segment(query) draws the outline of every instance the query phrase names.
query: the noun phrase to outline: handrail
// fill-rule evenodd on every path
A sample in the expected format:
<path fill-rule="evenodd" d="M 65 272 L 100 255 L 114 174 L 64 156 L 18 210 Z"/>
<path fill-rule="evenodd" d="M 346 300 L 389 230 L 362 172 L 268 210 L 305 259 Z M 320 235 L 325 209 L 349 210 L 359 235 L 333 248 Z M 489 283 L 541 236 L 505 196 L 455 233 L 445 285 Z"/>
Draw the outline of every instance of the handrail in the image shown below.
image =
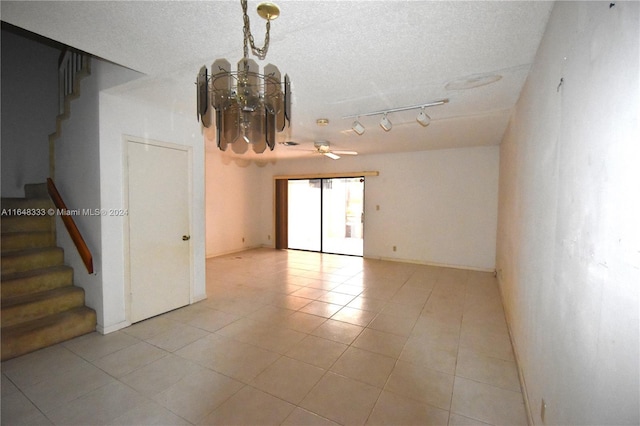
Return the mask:
<path fill-rule="evenodd" d="M 73 219 L 72 215 L 62 214 L 61 218 L 85 265 L 89 274 L 93 274 L 93 268 L 92 255 Z M 69 211 L 65 204 L 52 179 L 47 177 L 47 189 L 57 209 L 64 212 Z"/>

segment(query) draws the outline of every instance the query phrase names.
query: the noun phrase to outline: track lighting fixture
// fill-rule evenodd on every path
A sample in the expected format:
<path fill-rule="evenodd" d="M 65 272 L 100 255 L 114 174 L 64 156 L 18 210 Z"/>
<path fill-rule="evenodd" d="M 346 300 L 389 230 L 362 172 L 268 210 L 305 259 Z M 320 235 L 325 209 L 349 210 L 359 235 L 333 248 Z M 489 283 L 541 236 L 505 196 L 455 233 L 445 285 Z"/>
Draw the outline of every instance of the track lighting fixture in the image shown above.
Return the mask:
<path fill-rule="evenodd" d="M 362 135 L 364 133 L 365 129 L 363 125 L 359 122 L 358 118 L 353 122 L 352 126 L 352 130 L 358 134 L 358 135 Z"/>
<path fill-rule="evenodd" d="M 386 115 L 395 112 L 405 111 L 419 108 L 421 111 L 416 118 L 417 122 L 424 127 L 428 126 L 431 121 L 431 117 L 425 113 L 425 108 L 435 106 L 442 105 L 449 102 L 449 99 L 442 99 L 436 101 L 410 106 L 396 108 L 352 115 L 342 117 L 343 119 L 352 118 L 356 118 L 352 125 L 352 130 L 359 135 L 362 135 L 365 131 L 365 127 L 360 123 L 359 118 L 365 116 L 384 115 L 380 121 L 379 124 L 384 131 L 390 131 L 392 127 L 392 123 Z"/>
<path fill-rule="evenodd" d="M 424 127 L 428 126 L 430 123 L 431 119 L 424 111 L 424 107 L 423 107 L 418 115 L 416 119 L 418 123 L 422 125 Z"/>
<path fill-rule="evenodd" d="M 391 122 L 387 117 L 387 113 L 384 113 L 384 114 L 382 118 L 379 123 L 382 129 L 388 132 L 389 131 L 390 131 L 392 127 L 392 123 Z"/>

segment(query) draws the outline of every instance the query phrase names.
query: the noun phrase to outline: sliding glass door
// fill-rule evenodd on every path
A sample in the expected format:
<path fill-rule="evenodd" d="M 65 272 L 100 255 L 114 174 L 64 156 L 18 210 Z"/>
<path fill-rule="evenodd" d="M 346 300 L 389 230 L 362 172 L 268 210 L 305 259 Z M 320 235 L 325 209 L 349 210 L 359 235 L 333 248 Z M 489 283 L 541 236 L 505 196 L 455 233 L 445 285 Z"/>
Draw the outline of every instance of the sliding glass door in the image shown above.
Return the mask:
<path fill-rule="evenodd" d="M 363 234 L 364 178 L 328 178 L 320 179 L 288 180 L 288 248 L 360 256 L 363 256 Z"/>
<path fill-rule="evenodd" d="M 288 185 L 288 248 L 315 251 L 321 251 L 321 202 L 322 198 L 321 189 L 321 179 L 314 179 L 312 180 L 289 180 Z"/>
<path fill-rule="evenodd" d="M 333 179 L 323 179 L 322 192 L 322 251 L 328 253 L 346 254 L 362 256 L 363 252 L 363 208 L 364 178 L 335 178 Z"/>

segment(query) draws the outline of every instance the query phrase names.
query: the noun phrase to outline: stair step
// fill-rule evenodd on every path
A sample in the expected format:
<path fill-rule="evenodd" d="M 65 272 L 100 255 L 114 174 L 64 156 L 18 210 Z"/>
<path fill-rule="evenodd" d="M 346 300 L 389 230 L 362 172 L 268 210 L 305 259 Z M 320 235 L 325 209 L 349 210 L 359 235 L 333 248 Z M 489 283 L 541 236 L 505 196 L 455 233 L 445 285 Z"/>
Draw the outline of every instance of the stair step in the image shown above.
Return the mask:
<path fill-rule="evenodd" d="M 3 298 L 1 303 L 2 307 L 0 314 L 2 326 L 9 326 L 30 321 L 50 315 L 55 314 L 78 307 L 84 306 L 84 291 L 81 287 L 68 286 L 33 294 L 29 294 L 7 298 Z"/>
<path fill-rule="evenodd" d="M 43 232 L 47 231 L 51 232 L 53 228 L 54 224 L 52 217 L 48 215 L 42 216 L 2 216 L 1 227 L 2 233 L 21 232 L 34 232 L 38 231 Z"/>
<path fill-rule="evenodd" d="M 46 248 L 32 249 L 8 253 L 2 255 L 2 269 L 1 273 L 3 278 L 7 275 L 32 269 L 40 269 L 53 266 L 62 265 L 64 261 L 64 256 L 63 249 L 58 247 L 48 247 Z"/>
<path fill-rule="evenodd" d="M 55 239 L 53 233 L 50 231 L 38 231 L 36 232 L 3 232 L 1 235 L 1 252 L 2 254 L 30 249 L 50 247 L 55 246 Z"/>
<path fill-rule="evenodd" d="M 51 290 L 62 287 L 73 285 L 73 268 L 65 265 L 60 265 L 47 268 L 25 271 L 13 274 L 9 274 L 3 277 L 0 287 L 0 296 L 2 299 Z"/>
<path fill-rule="evenodd" d="M 84 289 L 73 286 L 73 269 L 65 265 L 63 248 L 55 247 L 55 218 L 47 212 L 54 206 L 47 194 L 46 184 L 25 185 L 26 198 L 2 198 L 0 202 L 2 210 L 2 219 L 0 223 L 2 263 L 0 289 L 1 359 L 5 360 L 94 331 L 96 326 L 96 312 L 84 306 Z"/>
<path fill-rule="evenodd" d="M 25 198 L 47 198 L 49 197 L 47 185 L 46 183 L 34 183 L 30 184 L 24 184 Z"/>
<path fill-rule="evenodd" d="M 0 201 L 0 207 L 4 210 L 12 210 L 16 209 L 25 210 L 39 210 L 43 209 L 46 211 L 50 208 L 54 208 L 53 202 L 48 198 L 8 198 L 2 197 Z M 15 214 L 11 211 L 7 211 L 4 216 L 14 216 L 18 215 L 27 216 L 29 212 L 21 212 L 27 214 Z M 32 212 L 31 216 L 37 215 L 44 216 L 44 212 L 36 211 Z"/>
<path fill-rule="evenodd" d="M 1 357 L 3 361 L 55 344 L 95 331 L 96 323 L 96 314 L 94 310 L 83 306 L 78 308 L 17 325 L 2 327 L 1 332 Z"/>

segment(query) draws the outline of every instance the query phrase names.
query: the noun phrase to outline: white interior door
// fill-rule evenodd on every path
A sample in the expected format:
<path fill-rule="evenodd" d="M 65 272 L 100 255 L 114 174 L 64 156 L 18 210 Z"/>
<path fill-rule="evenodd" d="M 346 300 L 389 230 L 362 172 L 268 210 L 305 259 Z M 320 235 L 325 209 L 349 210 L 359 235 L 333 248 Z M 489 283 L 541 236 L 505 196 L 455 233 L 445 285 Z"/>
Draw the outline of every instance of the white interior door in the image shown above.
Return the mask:
<path fill-rule="evenodd" d="M 130 278 L 130 322 L 136 322 L 171 310 L 189 304 L 191 283 L 190 246 L 190 218 L 189 151 L 181 149 L 129 140 L 128 145 L 128 191 Z"/>

